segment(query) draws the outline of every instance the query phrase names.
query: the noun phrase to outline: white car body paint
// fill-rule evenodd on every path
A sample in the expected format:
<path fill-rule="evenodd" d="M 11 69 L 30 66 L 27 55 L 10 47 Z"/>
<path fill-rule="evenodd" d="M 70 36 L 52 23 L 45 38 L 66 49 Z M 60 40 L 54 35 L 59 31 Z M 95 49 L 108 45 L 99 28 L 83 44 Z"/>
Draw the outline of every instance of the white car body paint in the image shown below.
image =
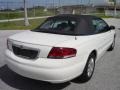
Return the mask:
<path fill-rule="evenodd" d="M 101 57 L 110 46 L 112 43 L 114 38 L 115 32 L 115 30 L 111 30 L 109 31 L 104 33 L 92 35 L 84 36 L 76 36 L 76 40 L 74 36 L 63 35 L 44 33 L 28 31 L 23 32 L 19 34 L 14 35 L 10 37 L 9 38 L 9 39 L 12 43 L 13 44 L 26 46 L 26 47 L 39 49 L 40 51 L 38 58 L 34 60 L 30 60 L 16 56 L 13 52 L 7 49 L 6 52 L 6 63 L 10 69 L 11 69 L 15 72 L 25 77 L 28 77 L 34 79 L 51 82 L 52 83 L 60 83 L 68 81 L 82 74 L 88 58 L 90 54 L 93 50 L 96 50 L 97 52 L 97 60 Z M 51 59 L 47 58 L 48 55 L 52 47 L 64 47 L 75 48 L 77 51 L 76 57 L 69 58 L 63 59 Z"/>

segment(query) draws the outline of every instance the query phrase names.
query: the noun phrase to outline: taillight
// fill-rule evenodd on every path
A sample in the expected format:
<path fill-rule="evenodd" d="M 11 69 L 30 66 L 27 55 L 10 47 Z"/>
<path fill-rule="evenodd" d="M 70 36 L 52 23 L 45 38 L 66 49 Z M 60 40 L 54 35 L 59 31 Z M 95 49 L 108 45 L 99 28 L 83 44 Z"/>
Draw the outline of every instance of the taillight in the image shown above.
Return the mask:
<path fill-rule="evenodd" d="M 7 47 L 11 52 L 12 50 L 12 41 L 9 39 L 7 39 Z"/>
<path fill-rule="evenodd" d="M 77 52 L 77 50 L 73 48 L 69 48 L 59 47 L 53 47 L 50 52 L 48 56 L 48 58 L 58 59 L 62 59 L 66 58 L 75 57 Z"/>

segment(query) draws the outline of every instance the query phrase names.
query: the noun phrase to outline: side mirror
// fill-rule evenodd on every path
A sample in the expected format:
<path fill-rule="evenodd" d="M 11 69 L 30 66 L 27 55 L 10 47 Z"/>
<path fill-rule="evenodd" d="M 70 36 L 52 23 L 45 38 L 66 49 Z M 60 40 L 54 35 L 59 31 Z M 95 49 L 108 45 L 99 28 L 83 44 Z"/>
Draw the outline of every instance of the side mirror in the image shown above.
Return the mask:
<path fill-rule="evenodd" d="M 110 26 L 109 29 L 111 30 L 115 29 L 115 26 Z"/>

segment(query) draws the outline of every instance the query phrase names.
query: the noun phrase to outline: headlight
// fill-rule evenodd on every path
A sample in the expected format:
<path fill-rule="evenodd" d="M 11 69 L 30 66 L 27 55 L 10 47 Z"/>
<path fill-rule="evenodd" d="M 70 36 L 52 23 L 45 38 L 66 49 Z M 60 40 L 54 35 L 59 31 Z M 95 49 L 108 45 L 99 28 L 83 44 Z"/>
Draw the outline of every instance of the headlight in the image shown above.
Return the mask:
<path fill-rule="evenodd" d="M 11 42 L 8 38 L 7 41 L 7 47 L 11 52 L 12 50 L 12 40 Z"/>

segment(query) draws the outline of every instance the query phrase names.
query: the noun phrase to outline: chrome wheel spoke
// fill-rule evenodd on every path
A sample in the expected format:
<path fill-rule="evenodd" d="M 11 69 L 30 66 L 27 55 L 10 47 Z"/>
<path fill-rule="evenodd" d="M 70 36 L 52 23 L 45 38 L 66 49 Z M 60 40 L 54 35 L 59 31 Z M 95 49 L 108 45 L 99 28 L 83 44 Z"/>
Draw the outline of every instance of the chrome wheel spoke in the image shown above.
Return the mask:
<path fill-rule="evenodd" d="M 88 64 L 88 68 L 87 73 L 89 77 L 92 75 L 94 68 L 94 60 L 95 59 L 91 58 Z"/>

